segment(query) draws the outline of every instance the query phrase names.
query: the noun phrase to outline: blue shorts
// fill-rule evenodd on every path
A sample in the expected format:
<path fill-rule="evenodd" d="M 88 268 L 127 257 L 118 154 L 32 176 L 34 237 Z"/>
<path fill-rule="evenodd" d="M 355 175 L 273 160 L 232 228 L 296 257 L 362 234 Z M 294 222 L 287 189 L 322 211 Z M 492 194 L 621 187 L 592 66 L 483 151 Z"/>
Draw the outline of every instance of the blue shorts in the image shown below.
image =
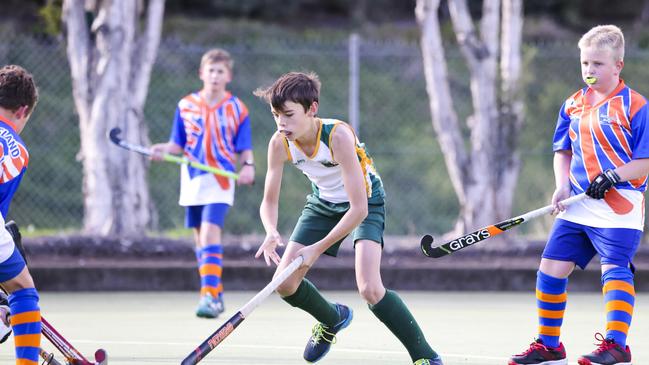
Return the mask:
<path fill-rule="evenodd" d="M 24 269 L 26 265 L 24 260 L 18 249 L 14 245 L 14 250 L 11 256 L 4 261 L 5 262 L 0 263 L 0 283 L 5 282 L 14 278 Z"/>
<path fill-rule="evenodd" d="M 223 203 L 216 203 L 207 205 L 187 206 L 186 209 L 186 214 L 185 225 L 189 228 L 199 228 L 202 222 L 208 222 L 219 226 L 223 228 L 225 217 L 230 207 L 230 205 Z"/>
<path fill-rule="evenodd" d="M 583 225 L 561 219 L 556 219 L 545 248 L 542 257 L 548 259 L 573 262 L 584 270 L 595 254 L 599 254 L 601 264 L 610 264 L 625 267 L 629 267 L 639 245 L 642 234 L 640 230 L 624 228 L 600 228 Z"/>

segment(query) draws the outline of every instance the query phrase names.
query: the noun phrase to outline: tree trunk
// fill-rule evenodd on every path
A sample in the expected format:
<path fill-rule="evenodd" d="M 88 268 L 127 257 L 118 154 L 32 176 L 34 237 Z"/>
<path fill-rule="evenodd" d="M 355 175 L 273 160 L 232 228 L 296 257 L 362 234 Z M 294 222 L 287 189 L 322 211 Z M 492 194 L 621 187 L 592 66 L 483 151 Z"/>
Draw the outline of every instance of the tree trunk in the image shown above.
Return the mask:
<path fill-rule="evenodd" d="M 112 127 L 120 127 L 131 142 L 144 143 L 146 136 L 143 113 L 150 75 L 159 43 L 164 6 L 164 0 L 148 0 L 147 17 L 145 23 L 140 19 L 144 8 L 143 2 L 127 0 L 64 0 L 63 16 L 67 34 L 67 51 L 71 70 L 75 105 L 79 114 L 81 145 L 79 157 L 83 164 L 84 222 L 84 232 L 104 235 L 113 234 L 134 235 L 143 234 L 147 226 L 151 224 L 152 210 L 148 189 L 146 171 L 146 160 L 140 156 L 121 150 L 110 144 L 106 134 Z M 92 23 L 87 22 L 90 14 Z"/>
<path fill-rule="evenodd" d="M 500 67 L 501 89 L 501 97 L 499 125 L 501 131 L 499 145 L 508 147 L 499 151 L 502 153 L 495 159 L 503 165 L 499 170 L 501 175 L 499 176 L 501 188 L 496 197 L 498 201 L 502 201 L 502 209 L 507 212 L 507 216 L 511 215 L 513 195 L 516 187 L 521 164 L 520 152 L 518 148 L 519 136 L 522 130 L 524 110 L 523 93 L 521 81 L 522 59 L 522 52 L 521 48 L 522 40 L 523 10 L 522 0 L 503 0 L 501 36 L 501 58 Z M 507 191 L 509 198 L 504 195 Z"/>
<path fill-rule="evenodd" d="M 634 26 L 633 27 L 635 33 L 641 33 L 645 26 L 649 21 L 649 0 L 643 0 L 642 3 L 641 11 L 640 11 L 638 16 L 634 22 Z"/>
<path fill-rule="evenodd" d="M 462 138 L 459 121 L 452 102 L 438 16 L 439 0 L 417 0 L 416 14 L 421 30 L 421 46 L 433 125 L 444 154 L 446 165 L 461 207 L 460 215 L 452 235 L 495 223 L 510 216 L 514 192 L 519 170 L 520 160 L 517 150 L 518 134 L 522 120 L 522 104 L 518 87 L 520 68 L 520 38 L 522 15 L 520 0 L 504 0 L 502 26 L 504 31 L 500 30 L 501 0 L 484 0 L 479 35 L 476 31 L 465 0 L 448 0 L 449 9 L 453 26 L 460 49 L 469 69 L 471 78 L 470 85 L 474 113 L 466 121 L 470 131 L 470 143 L 468 147 Z M 501 59 L 499 75 L 498 63 Z M 498 85 L 500 79 L 503 85 Z"/>

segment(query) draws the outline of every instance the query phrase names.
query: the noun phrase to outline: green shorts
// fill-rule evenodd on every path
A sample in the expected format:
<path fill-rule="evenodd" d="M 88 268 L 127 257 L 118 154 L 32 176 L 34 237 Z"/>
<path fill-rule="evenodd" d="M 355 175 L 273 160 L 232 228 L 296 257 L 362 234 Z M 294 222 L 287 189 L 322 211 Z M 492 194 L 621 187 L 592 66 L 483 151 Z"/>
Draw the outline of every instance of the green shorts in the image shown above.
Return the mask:
<path fill-rule="evenodd" d="M 306 204 L 289 240 L 308 246 L 319 241 L 327 235 L 340 220 L 349 208 L 349 203 L 333 203 L 323 200 L 312 194 L 308 195 Z M 364 221 L 352 232 L 353 242 L 363 239 L 380 243 L 383 248 L 383 235 L 385 223 L 385 208 L 384 204 L 368 204 L 368 214 Z M 325 254 L 332 256 L 336 256 L 343 238 L 328 249 Z"/>

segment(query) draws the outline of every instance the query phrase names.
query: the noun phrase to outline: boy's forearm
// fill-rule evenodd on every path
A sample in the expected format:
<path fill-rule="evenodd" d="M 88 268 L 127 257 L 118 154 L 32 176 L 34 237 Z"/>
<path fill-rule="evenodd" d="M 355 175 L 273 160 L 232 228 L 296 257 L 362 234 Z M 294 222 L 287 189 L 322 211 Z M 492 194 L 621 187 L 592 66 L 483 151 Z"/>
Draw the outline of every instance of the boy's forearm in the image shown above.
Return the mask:
<path fill-rule="evenodd" d="M 173 154 L 179 154 L 183 152 L 183 148 L 175 143 L 170 141 L 171 142 L 167 142 L 156 144 L 150 147 L 152 148 L 152 149 L 160 151 L 164 153 Z"/>
<path fill-rule="evenodd" d="M 260 209 L 260 217 L 265 230 L 268 233 L 272 232 L 277 230 L 278 212 L 278 206 L 266 202 L 262 202 Z"/>
<path fill-rule="evenodd" d="M 239 158 L 238 158 L 240 165 L 242 165 L 247 161 L 254 161 L 253 157 L 254 158 L 252 150 L 244 150 L 239 154 Z"/>
<path fill-rule="evenodd" d="M 367 215 L 367 210 L 350 208 L 343 216 L 341 219 L 325 237 L 315 245 L 318 246 L 321 253 L 325 252 L 330 247 L 353 231 L 357 227 L 360 225 Z"/>
<path fill-rule="evenodd" d="M 627 181 L 637 179 L 646 176 L 649 172 L 649 158 L 645 158 L 641 159 L 635 159 L 624 165 L 618 167 L 614 170 L 618 175 L 622 181 Z"/>
<path fill-rule="evenodd" d="M 557 151 L 554 156 L 553 163 L 553 167 L 555 179 L 556 188 L 558 189 L 569 185 L 570 167 L 571 159 L 572 155 L 570 151 Z"/>

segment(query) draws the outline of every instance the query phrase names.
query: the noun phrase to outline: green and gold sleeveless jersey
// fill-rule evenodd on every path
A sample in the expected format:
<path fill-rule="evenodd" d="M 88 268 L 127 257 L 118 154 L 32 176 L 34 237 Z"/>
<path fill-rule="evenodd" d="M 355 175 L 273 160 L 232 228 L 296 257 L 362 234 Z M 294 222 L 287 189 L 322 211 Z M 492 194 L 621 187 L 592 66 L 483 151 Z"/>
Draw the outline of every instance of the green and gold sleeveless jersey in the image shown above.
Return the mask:
<path fill-rule="evenodd" d="M 324 200 L 333 203 L 347 203 L 349 199 L 344 187 L 341 168 L 334 158 L 331 148 L 331 138 L 334 131 L 337 127 L 352 128 L 346 123 L 333 119 L 319 119 L 318 144 L 311 156 L 307 156 L 296 142 L 284 139 L 286 151 L 292 164 L 302 171 L 311 181 L 314 194 Z M 382 202 L 385 195 L 381 180 L 365 147 L 356 136 L 356 153 L 363 170 L 365 186 L 369 203 L 377 204 Z"/>

